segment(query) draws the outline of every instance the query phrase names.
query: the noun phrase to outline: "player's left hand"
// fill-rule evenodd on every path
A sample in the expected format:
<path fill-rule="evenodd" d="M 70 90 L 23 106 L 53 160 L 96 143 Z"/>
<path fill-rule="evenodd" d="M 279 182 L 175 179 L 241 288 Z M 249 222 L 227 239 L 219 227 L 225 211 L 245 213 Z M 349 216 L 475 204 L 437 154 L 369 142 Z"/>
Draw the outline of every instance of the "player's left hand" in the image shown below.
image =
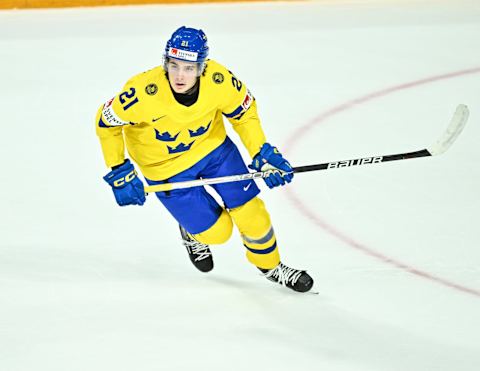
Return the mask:
<path fill-rule="evenodd" d="M 290 183 L 294 175 L 292 166 L 289 163 L 281 154 L 276 147 L 271 146 L 269 143 L 265 143 L 258 154 L 254 156 L 253 161 L 249 168 L 258 171 L 277 170 L 264 179 L 268 187 L 272 188 Z"/>

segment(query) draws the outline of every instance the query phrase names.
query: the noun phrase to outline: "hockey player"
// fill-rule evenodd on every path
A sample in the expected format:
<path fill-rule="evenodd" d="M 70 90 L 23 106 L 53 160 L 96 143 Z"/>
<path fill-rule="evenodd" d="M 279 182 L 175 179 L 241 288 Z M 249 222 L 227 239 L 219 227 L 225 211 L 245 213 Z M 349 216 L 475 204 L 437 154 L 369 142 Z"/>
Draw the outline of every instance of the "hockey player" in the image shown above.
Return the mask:
<path fill-rule="evenodd" d="M 96 132 L 100 140 L 106 165 L 112 169 L 103 179 L 112 187 L 118 205 L 143 205 L 145 201 L 144 187 L 130 159 L 138 166 L 146 181 L 150 185 L 247 173 L 247 168 L 236 146 L 226 134 L 222 116 L 230 121 L 253 160 L 249 168 L 257 171 L 269 169 L 281 170 L 264 179 L 270 188 L 289 183 L 293 177 L 292 168 L 277 149 L 267 142 L 258 117 L 255 99 L 243 83 L 225 67 L 211 59 L 207 59 L 209 49 L 205 33 L 201 30 L 182 26 L 176 30 L 166 44 L 163 65 L 137 75 L 129 80 L 120 93 L 99 108 L 96 118 Z M 203 186 L 156 193 L 157 197 L 179 223 L 181 235 L 192 263 L 202 272 L 213 270 L 213 260 L 209 245 L 225 243 L 230 237 L 234 223 L 240 231 L 248 260 L 257 267 L 269 280 L 280 283 L 296 291 L 305 292 L 311 289 L 314 281 L 305 271 L 291 268 L 281 263 L 276 239 L 269 215 L 262 200 L 257 197 L 260 191 L 253 180 L 212 185 L 225 205 L 219 205 Z M 125 158 L 125 144 L 130 158 Z"/>

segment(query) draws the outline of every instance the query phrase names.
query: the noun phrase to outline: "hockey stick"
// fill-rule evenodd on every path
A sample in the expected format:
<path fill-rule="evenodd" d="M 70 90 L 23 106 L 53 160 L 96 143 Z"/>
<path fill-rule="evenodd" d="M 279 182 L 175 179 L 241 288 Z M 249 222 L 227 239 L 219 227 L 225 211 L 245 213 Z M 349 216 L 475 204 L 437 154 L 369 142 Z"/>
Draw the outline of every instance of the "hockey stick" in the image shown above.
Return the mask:
<path fill-rule="evenodd" d="M 321 170 L 326 170 L 347 167 L 381 163 L 385 162 L 440 155 L 447 151 L 454 142 L 465 126 L 469 115 L 469 111 L 467 105 L 459 104 L 446 130 L 440 138 L 430 146 L 422 150 L 391 155 L 387 155 L 353 159 L 341 161 L 336 161 L 306 166 L 294 167 L 293 172 L 298 173 Z M 257 172 L 213 178 L 209 178 L 179 182 L 161 184 L 145 187 L 145 192 L 150 192 L 171 191 L 169 190 L 224 183 L 264 178 L 278 170 L 269 170 Z"/>

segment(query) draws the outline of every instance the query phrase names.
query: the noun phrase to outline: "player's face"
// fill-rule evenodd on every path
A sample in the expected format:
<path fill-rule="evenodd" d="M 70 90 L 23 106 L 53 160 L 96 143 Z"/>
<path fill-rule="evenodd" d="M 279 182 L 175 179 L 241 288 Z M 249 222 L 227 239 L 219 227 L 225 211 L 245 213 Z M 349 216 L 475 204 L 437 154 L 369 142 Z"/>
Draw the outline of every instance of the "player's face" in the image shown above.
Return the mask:
<path fill-rule="evenodd" d="M 197 80 L 198 74 L 198 64 L 196 63 L 189 62 L 172 59 L 170 59 L 167 64 L 167 70 L 171 87 L 177 93 L 185 93 L 194 86 Z"/>

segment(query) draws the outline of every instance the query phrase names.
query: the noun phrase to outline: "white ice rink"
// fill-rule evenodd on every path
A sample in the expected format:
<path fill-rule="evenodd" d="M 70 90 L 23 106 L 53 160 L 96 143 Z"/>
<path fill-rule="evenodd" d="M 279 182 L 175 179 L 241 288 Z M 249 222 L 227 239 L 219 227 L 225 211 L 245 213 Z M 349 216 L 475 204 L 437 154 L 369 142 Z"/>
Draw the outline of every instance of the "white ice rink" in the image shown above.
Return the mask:
<path fill-rule="evenodd" d="M 480 1 L 352 1 L 158 6 L 0 12 L 0 371 L 152 371 L 163 370 L 234 371 L 240 370 L 405 371 L 480 371 L 480 11 Z M 294 166 L 360 157 L 418 150 L 430 145 L 444 130 L 458 103 L 469 105 L 471 116 L 463 133 L 447 153 L 438 157 L 297 175 L 289 187 L 271 191 L 262 184 L 262 193 L 272 217 L 284 263 L 310 271 L 319 295 L 295 293 L 265 280 L 246 260 L 238 232 L 226 245 L 213 247 L 215 270 L 204 275 L 193 268 L 180 241 L 177 225 L 152 195 L 144 207 L 118 207 L 102 177 L 107 172 L 93 127 L 96 107 L 119 91 L 128 77 L 159 64 L 164 44 L 174 29 L 183 24 L 203 28 L 209 37 L 211 57 L 228 66 L 255 94 L 268 140 L 279 147 Z"/>

